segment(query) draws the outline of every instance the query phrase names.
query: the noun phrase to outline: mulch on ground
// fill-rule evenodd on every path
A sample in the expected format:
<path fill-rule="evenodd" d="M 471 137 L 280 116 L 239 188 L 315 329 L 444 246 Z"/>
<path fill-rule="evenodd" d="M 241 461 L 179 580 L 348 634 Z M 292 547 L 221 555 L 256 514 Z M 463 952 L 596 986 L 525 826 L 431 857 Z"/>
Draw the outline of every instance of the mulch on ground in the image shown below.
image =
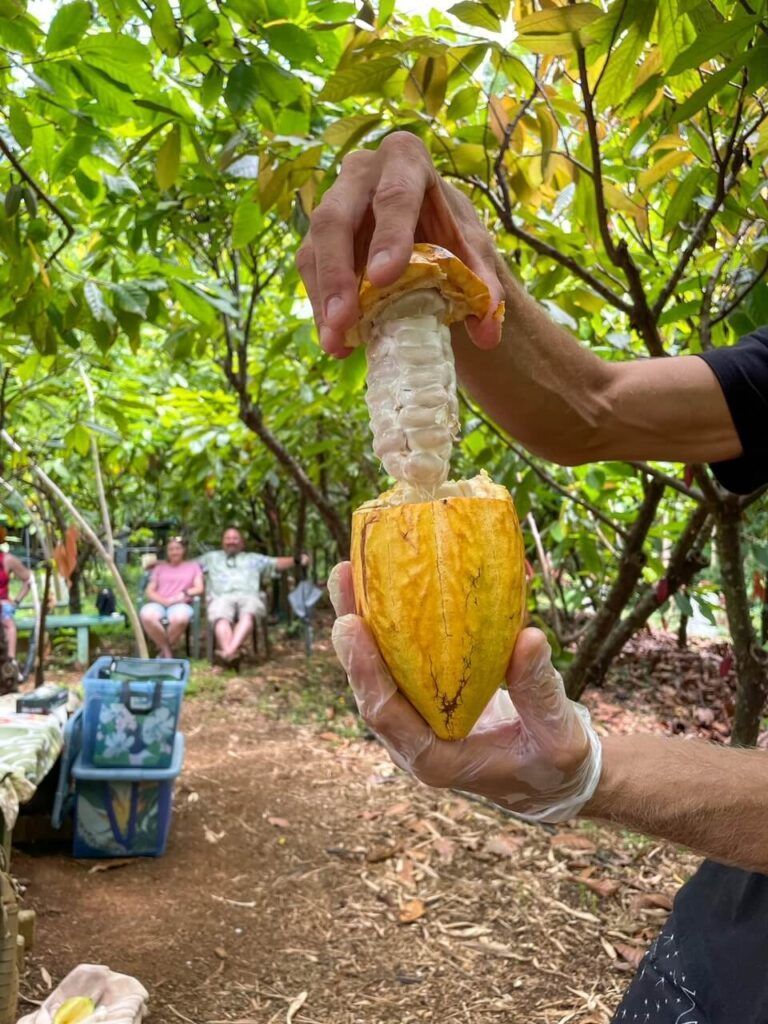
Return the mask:
<path fill-rule="evenodd" d="M 209 1024 L 409 1024 L 422 1021 L 537 1024 L 606 1024 L 645 947 L 661 926 L 675 891 L 697 865 L 697 857 L 663 843 L 585 822 L 559 827 L 529 827 L 478 801 L 422 787 L 393 768 L 377 742 L 364 738 L 346 697 L 343 680 L 322 629 L 316 655 L 308 669 L 296 643 L 279 645 L 274 661 L 234 678 L 213 680 L 198 670 L 195 696 L 186 703 L 187 761 L 176 794 L 174 832 L 165 858 L 126 862 L 75 862 L 64 849 L 33 847 L 15 851 L 13 869 L 24 888 L 23 902 L 38 912 L 38 937 L 21 986 L 26 999 L 36 1001 L 78 962 L 102 962 L 138 977 L 151 992 L 151 1022 Z M 732 681 L 718 649 L 705 645 L 680 653 L 668 637 L 641 638 L 619 663 L 606 689 L 585 695 L 602 730 L 649 730 L 725 738 Z"/>

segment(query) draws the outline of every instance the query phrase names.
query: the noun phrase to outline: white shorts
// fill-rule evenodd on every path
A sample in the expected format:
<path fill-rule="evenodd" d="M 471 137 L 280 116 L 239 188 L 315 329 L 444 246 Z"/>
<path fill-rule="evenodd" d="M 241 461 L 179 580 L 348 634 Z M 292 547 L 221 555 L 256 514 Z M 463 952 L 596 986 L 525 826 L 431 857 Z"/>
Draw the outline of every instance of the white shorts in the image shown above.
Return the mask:
<path fill-rule="evenodd" d="M 265 617 L 266 609 L 264 601 L 259 593 L 239 593 L 235 592 L 211 597 L 208 602 L 207 613 L 209 622 L 214 623 L 222 618 L 230 622 L 246 613 L 258 618 Z"/>

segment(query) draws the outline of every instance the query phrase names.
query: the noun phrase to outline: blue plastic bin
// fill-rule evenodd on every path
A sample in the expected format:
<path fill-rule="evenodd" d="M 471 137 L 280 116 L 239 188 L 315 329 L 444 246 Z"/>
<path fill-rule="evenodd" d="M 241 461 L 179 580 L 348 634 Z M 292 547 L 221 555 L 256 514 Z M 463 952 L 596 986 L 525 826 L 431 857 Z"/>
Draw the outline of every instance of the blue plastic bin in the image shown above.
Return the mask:
<path fill-rule="evenodd" d="M 170 767 L 174 751 L 174 742 L 183 695 L 189 676 L 189 662 L 185 660 L 155 660 L 104 656 L 96 660 L 84 677 L 85 705 L 82 745 L 82 763 L 97 768 L 126 768 L 165 769 Z"/>
<path fill-rule="evenodd" d="M 81 752 L 71 769 L 75 784 L 75 799 L 73 855 L 80 858 L 101 858 L 143 856 L 155 857 L 164 854 L 170 830 L 174 784 L 182 768 L 184 755 L 184 736 L 176 733 L 172 761 L 168 769 L 96 769 L 84 763 Z"/>

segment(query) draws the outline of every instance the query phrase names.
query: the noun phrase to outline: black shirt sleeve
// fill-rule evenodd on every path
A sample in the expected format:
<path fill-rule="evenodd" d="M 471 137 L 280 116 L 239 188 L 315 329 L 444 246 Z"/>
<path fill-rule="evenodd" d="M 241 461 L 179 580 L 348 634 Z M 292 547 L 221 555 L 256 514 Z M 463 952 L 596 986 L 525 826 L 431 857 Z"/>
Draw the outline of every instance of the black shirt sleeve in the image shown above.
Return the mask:
<path fill-rule="evenodd" d="M 735 346 L 711 350 L 701 355 L 715 374 L 721 386 L 743 449 L 743 455 L 735 459 L 712 464 L 712 470 L 721 484 L 733 493 L 747 494 L 768 482 L 768 326 L 764 326 L 743 337 Z"/>

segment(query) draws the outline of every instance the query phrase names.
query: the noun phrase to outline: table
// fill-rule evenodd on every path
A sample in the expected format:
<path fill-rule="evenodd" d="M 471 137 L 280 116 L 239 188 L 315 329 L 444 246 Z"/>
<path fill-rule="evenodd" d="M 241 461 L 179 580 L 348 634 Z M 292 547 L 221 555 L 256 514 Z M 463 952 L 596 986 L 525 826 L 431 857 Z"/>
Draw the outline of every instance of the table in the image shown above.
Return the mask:
<path fill-rule="evenodd" d="M 0 840 L 3 848 L 0 857 L 0 901 L 2 908 L 0 935 L 0 1024 L 12 1024 L 16 1019 L 18 988 L 17 949 L 18 941 L 18 909 L 14 889 L 8 873 L 9 867 L 12 830 L 17 820 L 20 804 L 31 799 L 41 781 L 53 768 L 63 745 L 62 722 L 54 715 L 15 714 L 16 694 L 0 696 Z"/>
<path fill-rule="evenodd" d="M 77 663 L 83 666 L 88 665 L 90 660 L 89 649 L 89 632 L 92 627 L 106 625 L 125 624 L 125 617 L 121 612 L 111 616 L 106 616 L 82 614 L 49 614 L 45 620 L 46 631 L 54 631 L 67 628 L 75 628 L 77 637 Z M 16 618 L 16 627 L 19 632 L 34 632 L 37 626 L 35 618 Z"/>

